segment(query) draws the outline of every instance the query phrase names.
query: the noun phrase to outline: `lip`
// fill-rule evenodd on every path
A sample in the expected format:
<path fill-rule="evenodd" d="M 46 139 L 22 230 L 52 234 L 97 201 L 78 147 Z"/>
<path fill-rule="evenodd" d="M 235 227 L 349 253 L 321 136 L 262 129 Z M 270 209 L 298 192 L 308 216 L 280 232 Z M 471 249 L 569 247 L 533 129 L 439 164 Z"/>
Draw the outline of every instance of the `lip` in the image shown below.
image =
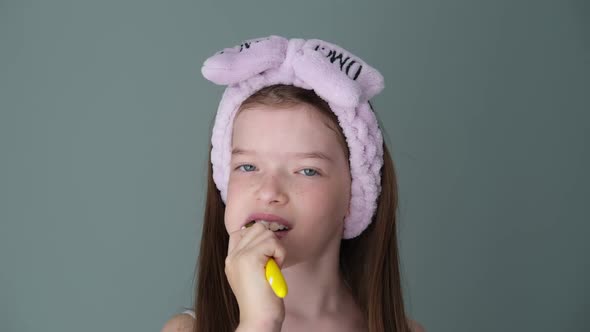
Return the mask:
<path fill-rule="evenodd" d="M 288 227 L 290 231 L 293 227 L 292 224 L 288 221 L 281 217 L 273 214 L 261 213 L 251 213 L 244 222 L 244 225 L 248 223 L 253 220 L 264 220 L 278 223 Z"/>
<path fill-rule="evenodd" d="M 286 236 L 289 231 L 290 233 L 290 230 L 287 231 L 277 232 L 274 233 L 277 238 L 280 239 L 281 239 Z"/>

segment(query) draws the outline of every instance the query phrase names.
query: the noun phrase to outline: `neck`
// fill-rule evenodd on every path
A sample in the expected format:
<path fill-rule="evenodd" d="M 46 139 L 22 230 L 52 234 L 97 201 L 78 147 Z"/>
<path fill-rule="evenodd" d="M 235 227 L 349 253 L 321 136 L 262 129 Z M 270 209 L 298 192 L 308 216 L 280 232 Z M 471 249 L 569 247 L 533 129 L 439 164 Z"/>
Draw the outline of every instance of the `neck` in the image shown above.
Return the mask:
<path fill-rule="evenodd" d="M 309 259 L 286 268 L 282 271 L 289 288 L 288 294 L 284 299 L 286 316 L 299 320 L 312 321 L 322 317 L 337 316 L 349 312 L 355 303 L 350 290 L 344 279 L 339 267 L 339 245 L 330 247 L 323 254 L 315 259 Z"/>

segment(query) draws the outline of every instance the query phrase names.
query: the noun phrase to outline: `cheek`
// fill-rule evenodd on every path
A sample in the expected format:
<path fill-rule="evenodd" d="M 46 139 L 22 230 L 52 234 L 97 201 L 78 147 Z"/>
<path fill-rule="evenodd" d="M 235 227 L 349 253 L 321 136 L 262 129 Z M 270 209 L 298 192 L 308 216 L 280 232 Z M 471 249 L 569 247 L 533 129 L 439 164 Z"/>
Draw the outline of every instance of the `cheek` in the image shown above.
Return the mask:
<path fill-rule="evenodd" d="M 248 188 L 250 188 L 254 186 L 256 179 L 252 175 L 234 174 L 232 173 L 229 178 L 228 185 L 228 197 L 230 192 L 238 194 L 244 192 Z"/>
<path fill-rule="evenodd" d="M 294 192 L 300 205 L 306 207 L 308 211 L 322 217 L 338 218 L 339 219 L 344 216 L 348 208 L 350 197 L 350 187 L 338 183 L 334 184 L 301 186 Z"/>
<path fill-rule="evenodd" d="M 247 204 L 245 197 L 247 196 L 244 184 L 238 180 L 230 178 L 228 185 L 226 204 L 225 208 L 224 221 L 227 231 L 230 232 L 236 231 L 240 226 L 241 222 L 240 217 L 241 217 L 240 212 L 245 211 L 245 204 Z"/>

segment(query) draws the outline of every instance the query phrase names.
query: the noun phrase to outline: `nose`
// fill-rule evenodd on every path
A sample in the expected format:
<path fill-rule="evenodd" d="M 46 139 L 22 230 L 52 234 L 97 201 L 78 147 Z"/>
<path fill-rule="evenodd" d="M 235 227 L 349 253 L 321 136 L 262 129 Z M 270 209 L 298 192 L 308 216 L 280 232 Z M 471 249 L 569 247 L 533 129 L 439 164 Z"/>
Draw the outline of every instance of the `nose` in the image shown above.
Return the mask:
<path fill-rule="evenodd" d="M 278 175 L 272 174 L 262 178 L 260 184 L 257 189 L 256 194 L 258 200 L 265 204 L 281 205 L 288 202 L 288 196 L 284 189 L 284 182 L 283 184 Z"/>

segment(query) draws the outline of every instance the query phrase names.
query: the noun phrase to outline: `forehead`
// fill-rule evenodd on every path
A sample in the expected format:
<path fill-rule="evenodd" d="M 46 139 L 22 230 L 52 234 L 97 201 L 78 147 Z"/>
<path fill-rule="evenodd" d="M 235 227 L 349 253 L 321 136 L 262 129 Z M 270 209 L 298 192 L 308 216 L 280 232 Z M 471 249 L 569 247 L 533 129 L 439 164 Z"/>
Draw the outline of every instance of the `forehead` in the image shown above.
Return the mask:
<path fill-rule="evenodd" d="M 334 148 L 334 144 L 339 144 L 338 135 L 331 120 L 311 105 L 299 104 L 289 107 L 277 107 L 258 105 L 242 110 L 237 114 L 233 125 L 232 146 L 251 145 L 247 148 L 256 148 L 252 145 L 269 145 L 274 144 L 292 148 L 309 146 L 322 147 L 329 149 Z"/>

